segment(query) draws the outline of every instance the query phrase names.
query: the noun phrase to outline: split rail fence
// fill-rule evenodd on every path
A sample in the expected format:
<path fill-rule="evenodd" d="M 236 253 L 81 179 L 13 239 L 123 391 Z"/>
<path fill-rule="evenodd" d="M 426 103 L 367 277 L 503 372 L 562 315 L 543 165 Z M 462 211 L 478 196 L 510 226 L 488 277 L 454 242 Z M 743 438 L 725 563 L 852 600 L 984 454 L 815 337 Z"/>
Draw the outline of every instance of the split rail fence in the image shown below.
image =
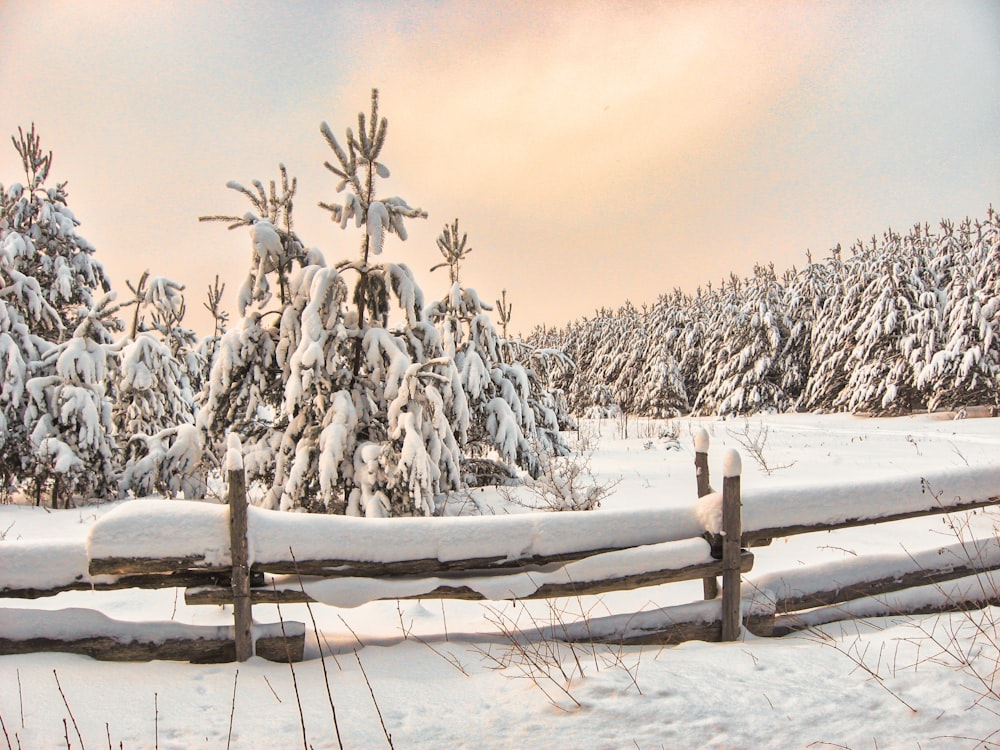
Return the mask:
<path fill-rule="evenodd" d="M 971 493 L 933 493 L 924 481 L 904 498 L 870 502 L 868 511 L 843 514 L 810 509 L 808 491 L 802 490 L 802 511 L 783 524 L 773 518 L 789 515 L 756 492 L 748 509 L 741 503 L 740 460 L 733 450 L 726 456 L 722 493 L 711 492 L 708 468 L 708 435 L 697 436 L 695 461 L 699 502 L 722 520 L 710 531 L 691 509 L 434 519 L 360 519 L 280 513 L 247 507 L 243 468 L 229 470 L 228 506 L 186 501 L 132 501 L 106 515 L 94 526 L 85 551 L 21 542 L 0 543 L 0 597 L 30 599 L 67 591 L 184 587 L 186 604 L 233 604 L 233 626 L 203 626 L 174 623 L 119 623 L 88 609 L 48 610 L 0 607 L 0 654 L 63 650 L 109 660 L 175 659 L 197 662 L 242 661 L 255 654 L 278 662 L 303 659 L 306 626 L 299 622 L 254 623 L 251 609 L 258 604 L 325 603 L 431 598 L 511 600 L 583 596 L 683 581 L 704 580 L 705 601 L 565 625 L 537 636 L 630 644 L 673 644 L 688 640 L 731 641 L 740 638 L 743 628 L 759 636 L 779 635 L 838 619 L 996 605 L 999 594 L 979 575 L 1000 568 L 1000 542 L 996 539 L 962 542 L 918 555 L 895 554 L 754 577 L 752 546 L 765 546 L 777 538 L 971 510 L 1000 504 L 1000 468 L 979 473 Z M 41 586 L 33 576 L 17 578 L 27 566 L 83 556 L 82 570 L 70 570 Z M 939 588 L 952 581 L 946 596 L 920 596 L 921 587 Z"/>

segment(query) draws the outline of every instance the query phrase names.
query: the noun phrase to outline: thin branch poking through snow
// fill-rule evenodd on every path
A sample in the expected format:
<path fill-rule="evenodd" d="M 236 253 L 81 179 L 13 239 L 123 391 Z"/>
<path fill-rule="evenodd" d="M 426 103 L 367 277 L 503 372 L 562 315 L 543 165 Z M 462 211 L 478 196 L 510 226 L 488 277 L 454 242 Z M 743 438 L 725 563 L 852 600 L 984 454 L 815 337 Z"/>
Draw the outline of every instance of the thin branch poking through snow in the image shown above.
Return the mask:
<path fill-rule="evenodd" d="M 390 749 L 394 749 L 391 736 L 387 729 L 371 684 L 365 671 L 357 650 L 354 653 L 360 668 L 361 672 L 370 692 L 375 708 Z"/>
<path fill-rule="evenodd" d="M 231 744 L 233 724 L 234 719 L 239 669 L 237 668 L 234 675 L 234 683 L 228 732 L 227 737 L 227 750 L 229 750 Z"/>
<path fill-rule="evenodd" d="M 2 713 L 0 713 L 0 729 L 3 733 L 6 740 L 8 750 L 13 750 L 10 740 L 3 718 Z"/>
<path fill-rule="evenodd" d="M 59 693 L 71 719 L 81 747 L 81 750 L 84 750 L 84 745 L 78 725 L 64 693 L 61 687 L 57 672 L 54 668 L 53 672 Z"/>
<path fill-rule="evenodd" d="M 309 750 L 308 742 L 303 710 L 293 663 L 289 647 L 283 618 L 281 612 L 280 603 L 273 580 L 272 581 L 272 588 L 282 633 L 283 642 L 285 646 L 286 656 L 291 673 L 292 681 L 300 718 L 304 750 Z"/>
<path fill-rule="evenodd" d="M 294 566 L 300 589 L 306 600 L 306 606 L 313 628 L 315 637 L 320 650 L 320 661 L 324 677 L 324 682 L 332 716 L 333 724 L 339 748 L 343 750 L 343 745 L 340 734 L 335 705 L 332 696 L 325 659 L 323 652 L 323 644 L 326 639 L 321 639 L 317 624 L 308 598 L 305 594 L 304 585 L 292 547 L 289 545 L 289 552 Z"/>

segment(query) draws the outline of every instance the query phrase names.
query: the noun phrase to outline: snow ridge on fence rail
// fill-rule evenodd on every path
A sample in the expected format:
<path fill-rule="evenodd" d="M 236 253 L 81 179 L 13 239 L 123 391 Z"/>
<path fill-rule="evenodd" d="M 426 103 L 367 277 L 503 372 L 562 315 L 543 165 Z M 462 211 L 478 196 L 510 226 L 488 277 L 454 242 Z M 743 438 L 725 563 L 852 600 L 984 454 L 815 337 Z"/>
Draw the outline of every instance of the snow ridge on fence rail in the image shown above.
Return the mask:
<path fill-rule="evenodd" d="M 809 532 L 897 520 L 939 510 L 955 512 L 1000 503 L 1000 466 L 931 472 L 918 476 L 891 477 L 886 479 L 810 485 L 771 490 L 765 489 L 743 492 L 743 527 L 744 539 L 779 537 Z"/>
<path fill-rule="evenodd" d="M 372 519 L 283 513 L 250 507 L 249 528 L 250 559 L 254 569 L 273 572 L 347 577 L 369 574 L 432 574 L 448 570 L 487 569 L 570 560 L 617 549 L 689 539 L 702 535 L 706 529 L 693 504 L 687 507 L 578 514 L 529 514 L 495 517 Z M 742 492 L 744 540 L 870 523 L 937 510 L 959 510 L 1000 503 L 1000 467 L 988 467 L 882 480 Z M 155 561 L 162 561 L 161 572 L 175 569 L 181 564 L 194 568 L 223 569 L 229 565 L 228 507 L 192 501 L 136 500 L 104 516 L 93 526 L 87 543 L 91 575 L 154 571 Z"/>
<path fill-rule="evenodd" d="M 256 571 L 350 576 L 365 572 L 412 574 L 475 567 L 486 569 L 564 561 L 612 550 L 700 537 L 704 530 L 691 507 L 618 512 L 531 514 L 485 517 L 379 519 L 307 515 L 250 508 L 249 527 L 250 560 Z M 176 569 L 175 561 L 184 560 L 190 568 L 223 568 L 229 565 L 228 507 L 191 501 L 135 500 L 103 516 L 91 530 L 88 540 L 91 574 L 166 571 Z M 171 534 L 158 533 L 157 529 L 171 529 Z"/>

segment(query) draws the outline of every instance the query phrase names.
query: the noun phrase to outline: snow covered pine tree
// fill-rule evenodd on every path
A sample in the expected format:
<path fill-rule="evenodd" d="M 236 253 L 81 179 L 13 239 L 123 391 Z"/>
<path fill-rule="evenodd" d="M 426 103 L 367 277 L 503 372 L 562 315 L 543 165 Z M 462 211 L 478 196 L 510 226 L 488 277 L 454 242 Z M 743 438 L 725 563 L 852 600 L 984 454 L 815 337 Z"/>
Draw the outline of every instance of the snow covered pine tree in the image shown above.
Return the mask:
<path fill-rule="evenodd" d="M 251 272 L 239 302 L 244 319 L 220 339 L 206 399 L 197 420 L 218 443 L 229 428 L 240 434 L 248 453 L 246 463 L 250 476 L 265 485 L 263 504 L 270 508 L 319 510 L 374 516 L 434 513 L 437 495 L 461 486 L 459 437 L 468 423 L 467 403 L 452 359 L 442 355 L 438 332 L 423 316 L 423 296 L 406 265 L 371 262 L 382 252 L 387 231 L 406 240 L 405 218 L 426 217 L 400 197 L 377 198 L 376 181 L 390 174 L 380 159 L 388 123 L 378 117 L 377 92 L 373 92 L 370 120 L 360 113 L 358 133 L 348 128 L 344 148 L 324 122 L 320 130 L 337 158 L 337 165 L 325 164 L 339 178 L 338 191 L 346 194 L 341 204 L 320 203 L 344 229 L 351 223 L 362 231 L 360 257 L 329 268 L 318 250 L 306 250 L 291 228 L 291 208 L 295 185 L 283 177 L 281 193 L 255 182 L 256 193 L 231 182 L 229 186 L 249 197 L 256 210 L 241 217 L 204 217 L 250 228 L 254 247 Z M 280 298 L 272 308 L 269 277 L 277 274 Z M 399 320 L 390 327 L 390 300 L 396 300 Z M 354 274 L 353 294 L 344 273 Z M 263 323 L 273 313 L 276 323 Z"/>
<path fill-rule="evenodd" d="M 94 247 L 75 231 L 79 223 L 68 207 L 65 182 L 46 188 L 53 154 L 42 150 L 34 125 L 26 134 L 21 128 L 12 140 L 22 163 L 26 182 L 0 186 L 0 368 L 5 382 L 0 397 L 2 437 L 0 456 L 5 491 L 14 482 L 33 484 L 31 490 L 39 503 L 45 488 L 51 489 L 53 502 L 77 492 L 101 492 L 114 485 L 109 416 L 110 394 L 105 393 L 106 358 L 110 337 L 102 320 L 110 311 L 110 299 L 94 299 L 111 288 L 101 264 L 93 258 Z"/>

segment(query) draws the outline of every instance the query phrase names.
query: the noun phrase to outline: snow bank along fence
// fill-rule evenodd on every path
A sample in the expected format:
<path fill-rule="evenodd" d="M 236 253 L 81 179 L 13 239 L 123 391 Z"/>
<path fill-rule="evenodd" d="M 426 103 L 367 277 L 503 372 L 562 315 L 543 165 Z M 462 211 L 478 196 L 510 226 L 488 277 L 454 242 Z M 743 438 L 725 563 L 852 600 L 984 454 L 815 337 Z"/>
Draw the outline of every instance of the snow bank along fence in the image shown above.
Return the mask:
<path fill-rule="evenodd" d="M 997 597 L 977 574 L 1000 568 L 1000 543 L 996 540 L 953 544 L 927 553 L 858 557 L 847 562 L 743 579 L 755 562 L 747 547 L 766 544 L 773 538 L 967 510 L 1000 504 L 1000 467 L 848 485 L 757 491 L 741 499 L 739 455 L 727 452 L 722 493 L 711 492 L 708 471 L 708 435 L 700 433 L 695 443 L 699 500 L 696 506 L 615 512 L 543 513 L 492 517 L 369 519 L 274 512 L 247 506 L 243 469 L 229 467 L 229 506 L 189 501 L 134 500 L 108 513 L 94 525 L 85 544 L 57 542 L 0 542 L 0 596 L 30 598 L 81 589 L 186 587 L 187 604 L 234 604 L 234 626 L 197 626 L 174 623 L 119 623 L 90 610 L 0 609 L 0 653 L 70 651 L 107 659 L 243 660 L 253 654 L 280 661 L 303 658 L 305 624 L 285 620 L 264 625 L 252 622 L 252 605 L 310 602 L 352 607 L 373 600 L 437 598 L 508 600 L 581 596 L 687 580 L 705 579 L 706 601 L 567 624 L 525 635 L 634 644 L 737 639 L 743 626 L 757 635 L 776 635 L 836 619 L 986 605 Z M 714 583 L 722 577 L 721 597 Z"/>

